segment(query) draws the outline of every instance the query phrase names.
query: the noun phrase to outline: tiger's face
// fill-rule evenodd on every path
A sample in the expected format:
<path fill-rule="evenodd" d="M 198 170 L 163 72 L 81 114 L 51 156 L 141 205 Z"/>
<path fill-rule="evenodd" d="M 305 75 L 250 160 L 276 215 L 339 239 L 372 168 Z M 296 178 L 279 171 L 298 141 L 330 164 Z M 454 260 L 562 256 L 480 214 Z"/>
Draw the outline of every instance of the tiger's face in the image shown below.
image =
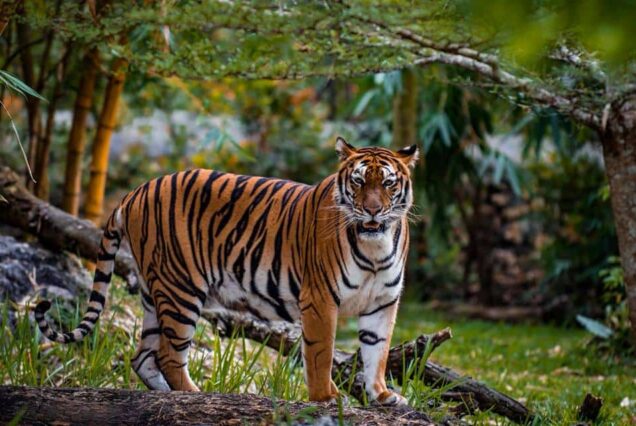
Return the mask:
<path fill-rule="evenodd" d="M 356 227 L 357 234 L 363 238 L 370 239 L 382 237 L 391 224 L 403 218 L 411 207 L 413 200 L 410 170 L 416 163 L 418 156 L 418 147 L 414 145 L 395 152 L 385 148 L 371 147 L 356 149 L 339 136 L 335 146 L 341 161 L 335 192 L 337 207 L 346 214 L 347 223 Z"/>

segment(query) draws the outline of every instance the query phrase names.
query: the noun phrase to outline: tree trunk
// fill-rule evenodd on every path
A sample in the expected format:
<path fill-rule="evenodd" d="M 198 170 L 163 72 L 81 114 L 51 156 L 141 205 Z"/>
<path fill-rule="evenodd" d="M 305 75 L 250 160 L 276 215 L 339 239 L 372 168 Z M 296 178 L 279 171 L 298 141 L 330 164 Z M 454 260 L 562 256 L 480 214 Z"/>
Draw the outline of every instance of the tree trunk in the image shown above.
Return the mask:
<path fill-rule="evenodd" d="M 615 222 L 624 277 L 632 336 L 632 342 L 636 347 L 636 99 L 632 99 L 610 113 L 611 118 L 605 131 L 600 134 L 603 145 L 603 152 L 607 176 L 609 181 L 612 207 Z"/>
<path fill-rule="evenodd" d="M 57 67 L 55 84 L 53 90 L 52 97 L 49 101 L 47 111 L 47 119 L 42 136 L 38 144 L 35 167 L 35 195 L 43 200 L 48 200 L 49 194 L 49 182 L 48 171 L 51 141 L 55 122 L 55 115 L 58 101 L 62 96 L 69 58 L 71 54 L 72 48 L 70 43 L 65 46 L 64 54 Z"/>
<path fill-rule="evenodd" d="M 300 422 L 309 416 L 321 424 L 339 424 L 339 418 L 346 424 L 379 425 L 434 425 L 432 421 L 424 414 L 405 407 L 398 407 L 390 409 L 344 407 L 341 413 L 337 404 L 317 404 L 298 402 L 278 401 L 250 394 L 229 394 L 175 391 L 171 392 L 115 389 L 77 389 L 0 386 L 0 422 L 7 424 L 17 419 L 19 424 L 42 424 L 157 425 L 170 424 L 233 425 L 251 424 L 266 425 L 285 423 L 292 419 Z"/>
<path fill-rule="evenodd" d="M 402 71 L 402 90 L 395 95 L 393 106 L 393 147 L 399 148 L 411 145 L 417 143 L 417 95 L 418 89 L 416 72 L 412 69 L 407 68 Z"/>
<path fill-rule="evenodd" d="M 33 188 L 33 183 L 29 171 L 29 166 L 34 167 L 35 155 L 39 135 L 40 123 L 40 118 L 39 109 L 40 101 L 38 98 L 28 97 L 26 105 L 27 111 L 28 132 L 27 163 L 25 177 L 27 188 Z M 31 41 L 30 28 L 25 22 L 18 22 L 17 27 L 17 35 L 19 47 L 22 71 L 22 78 L 25 84 L 33 88 L 35 83 L 35 76 L 33 58 L 30 46 Z M 24 16 L 23 4 L 20 9 L 20 14 Z"/>
<path fill-rule="evenodd" d="M 125 79 L 126 60 L 122 58 L 116 58 L 112 68 L 112 73 L 109 78 L 105 93 L 103 106 L 100 115 L 97 130 L 93 143 L 90 170 L 90 177 L 85 204 L 85 215 L 87 219 L 98 225 L 101 219 L 106 182 L 110 142 L 113 130 L 116 124 L 119 101 L 122 92 Z"/>
<path fill-rule="evenodd" d="M 86 124 L 90 109 L 92 105 L 94 89 L 98 74 L 99 54 L 97 49 L 93 49 L 87 53 L 83 60 L 84 68 L 77 94 L 74 108 L 73 119 L 68 141 L 65 173 L 64 192 L 62 206 L 63 210 L 75 216 L 79 214 L 79 205 L 81 189 L 82 161 L 86 137 Z"/>
<path fill-rule="evenodd" d="M 392 143 L 392 148 L 397 149 L 412 145 L 417 143 L 417 109 L 418 91 L 417 72 L 410 68 L 406 68 L 401 71 L 402 90 L 394 95 L 393 104 L 392 124 L 393 128 Z M 411 253 L 417 253 L 417 257 L 426 257 L 428 250 L 426 239 L 422 237 L 425 235 L 427 223 L 423 220 L 419 220 L 412 229 L 411 237 L 412 241 Z M 420 158 L 418 166 L 418 170 L 423 170 L 424 153 L 420 145 Z M 404 276 L 409 277 L 413 275 L 412 271 L 408 266 Z"/>

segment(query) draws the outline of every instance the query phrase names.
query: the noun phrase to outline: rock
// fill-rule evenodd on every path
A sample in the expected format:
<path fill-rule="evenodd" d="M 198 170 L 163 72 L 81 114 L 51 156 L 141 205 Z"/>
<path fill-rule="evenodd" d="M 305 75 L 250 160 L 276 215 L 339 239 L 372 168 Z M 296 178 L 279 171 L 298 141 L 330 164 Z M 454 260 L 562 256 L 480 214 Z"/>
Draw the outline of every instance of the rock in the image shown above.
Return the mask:
<path fill-rule="evenodd" d="M 18 303 L 31 296 L 41 288 L 44 289 L 43 297 L 52 296 L 67 299 L 75 299 L 79 293 L 89 290 L 92 284 L 91 276 L 78 260 L 64 253 L 54 253 L 45 249 L 37 243 L 23 242 L 10 236 L 0 235 L 0 302 L 8 299 Z"/>

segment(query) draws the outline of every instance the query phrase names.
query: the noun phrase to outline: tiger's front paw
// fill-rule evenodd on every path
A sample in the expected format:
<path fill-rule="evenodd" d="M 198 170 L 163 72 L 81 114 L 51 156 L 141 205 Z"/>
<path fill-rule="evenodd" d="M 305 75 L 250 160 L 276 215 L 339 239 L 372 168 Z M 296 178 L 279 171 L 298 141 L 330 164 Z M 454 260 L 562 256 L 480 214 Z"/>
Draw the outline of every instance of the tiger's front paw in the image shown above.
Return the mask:
<path fill-rule="evenodd" d="M 348 407 L 350 406 L 348 397 L 344 394 L 342 393 L 337 394 L 339 395 L 333 396 L 329 399 L 322 401 L 319 403 L 325 406 L 337 406 L 342 405 L 342 407 Z"/>
<path fill-rule="evenodd" d="M 387 389 L 379 394 L 373 402 L 373 404 L 384 406 L 404 406 L 408 405 L 407 399 L 398 393 L 394 391 Z"/>
<path fill-rule="evenodd" d="M 309 389 L 309 398 L 311 401 L 323 403 L 327 404 L 332 404 L 337 403 L 338 398 L 344 398 L 346 401 L 346 397 L 340 393 L 337 387 L 333 381 L 330 381 L 328 390 L 326 389 L 322 391 L 318 389 Z"/>

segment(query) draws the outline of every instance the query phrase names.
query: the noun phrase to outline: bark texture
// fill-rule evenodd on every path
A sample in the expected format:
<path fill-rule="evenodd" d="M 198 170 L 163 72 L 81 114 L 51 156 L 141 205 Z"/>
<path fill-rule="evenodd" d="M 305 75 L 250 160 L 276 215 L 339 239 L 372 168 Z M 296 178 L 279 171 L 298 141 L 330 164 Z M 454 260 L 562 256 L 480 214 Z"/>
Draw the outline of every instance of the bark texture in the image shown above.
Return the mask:
<path fill-rule="evenodd" d="M 609 121 L 606 128 L 600 132 L 600 136 L 603 143 L 603 151 L 606 171 L 610 187 L 611 201 L 618 239 L 621 261 L 623 269 L 632 335 L 632 344 L 636 346 L 636 97 L 611 109 Z"/>
<path fill-rule="evenodd" d="M 113 389 L 85 389 L 39 388 L 0 386 L 0 423 L 7 423 L 17 418 L 20 424 L 28 425 L 37 424 L 166 425 L 231 425 L 254 424 L 264 425 L 275 424 L 292 419 L 299 421 L 308 418 L 307 409 L 316 405 L 307 403 L 275 401 L 268 398 L 247 394 L 228 394 L 193 392 L 182 392 L 140 391 Z M 342 409 L 342 418 L 346 424 L 375 425 L 430 425 L 434 424 L 425 414 L 406 408 L 383 409 L 379 408 L 347 408 Z M 340 416 L 337 404 L 319 405 L 317 410 L 311 412 L 311 417 L 320 419 L 322 425 L 337 425 Z"/>
<path fill-rule="evenodd" d="M 99 226 L 103 211 L 103 202 L 106 184 L 110 144 L 113 129 L 116 125 L 119 102 L 123 89 L 127 64 L 125 59 L 117 58 L 114 62 L 105 92 L 104 100 L 98 123 L 96 134 L 93 143 L 90 170 L 90 177 L 85 205 L 85 217 Z"/>
<path fill-rule="evenodd" d="M 0 221 L 36 235 L 43 245 L 53 250 L 66 250 L 89 260 L 96 261 L 102 232 L 91 223 L 87 221 L 78 219 L 53 206 L 36 198 L 21 184 L 17 175 L 7 167 L 0 167 L 0 194 L 5 198 L 7 202 L 0 201 Z M 137 287 L 136 265 L 131 255 L 124 250 L 119 250 L 114 272 L 126 280 L 131 291 L 136 291 Z"/>
<path fill-rule="evenodd" d="M 94 89 L 98 74 L 98 67 L 99 55 L 97 49 L 93 49 L 85 55 L 83 62 L 83 71 L 78 90 L 74 107 L 73 119 L 67 146 L 63 199 L 62 206 L 63 210 L 75 216 L 79 214 L 79 208 L 81 188 L 82 161 L 85 145 L 87 119 L 92 105 Z"/>

